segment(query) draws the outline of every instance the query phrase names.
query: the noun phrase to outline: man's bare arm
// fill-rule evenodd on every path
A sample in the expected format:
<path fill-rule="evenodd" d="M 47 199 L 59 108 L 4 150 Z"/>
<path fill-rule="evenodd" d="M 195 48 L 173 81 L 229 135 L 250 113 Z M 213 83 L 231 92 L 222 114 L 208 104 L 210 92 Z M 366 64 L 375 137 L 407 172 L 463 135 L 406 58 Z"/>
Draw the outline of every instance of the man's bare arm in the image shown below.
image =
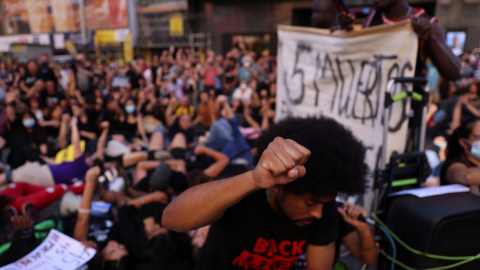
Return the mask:
<path fill-rule="evenodd" d="M 296 179 L 305 175 L 306 171 L 303 165 L 308 159 L 310 155 L 310 151 L 292 140 L 277 137 L 268 147 L 263 153 L 255 169 L 237 176 L 195 186 L 187 190 L 169 204 L 165 210 L 162 217 L 162 222 L 163 226 L 169 229 L 177 231 L 185 231 L 199 228 L 215 222 L 221 218 L 226 210 L 254 191 L 261 189 L 266 189 L 278 185 L 288 184 Z"/>

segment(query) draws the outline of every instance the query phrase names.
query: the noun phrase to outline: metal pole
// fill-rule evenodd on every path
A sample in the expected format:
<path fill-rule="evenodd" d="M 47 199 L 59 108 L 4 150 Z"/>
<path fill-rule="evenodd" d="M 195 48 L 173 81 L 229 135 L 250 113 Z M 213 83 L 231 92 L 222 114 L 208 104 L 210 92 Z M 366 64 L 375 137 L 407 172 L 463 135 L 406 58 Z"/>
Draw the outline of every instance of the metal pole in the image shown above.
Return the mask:
<path fill-rule="evenodd" d="M 137 16 L 136 1 L 134 0 L 128 0 L 128 15 L 129 29 L 132 34 L 132 38 L 133 46 L 135 49 L 137 45 L 138 35 L 138 25 Z"/>
<path fill-rule="evenodd" d="M 390 106 L 384 106 L 383 123 L 383 127 L 382 148 L 379 167 L 378 168 L 379 172 L 377 172 L 377 177 L 379 176 L 383 178 L 386 169 L 387 159 L 387 145 L 388 139 L 387 141 L 388 133 L 388 121 L 390 117 Z M 376 213 L 378 209 L 379 199 L 379 186 L 377 186 L 374 193 L 374 203 L 373 212 Z M 392 88 L 395 83 L 395 79 L 391 79 L 387 82 L 385 94 L 385 98 L 387 98 L 387 95 L 391 93 Z M 376 179 L 377 181 L 376 186 L 383 183 L 382 179 Z"/>
<path fill-rule="evenodd" d="M 84 0 L 79 0 L 79 6 L 80 18 L 81 38 L 82 51 L 84 51 L 86 55 L 86 56 L 88 60 L 88 50 L 86 44 L 87 46 L 87 31 L 86 27 L 85 10 Z"/>

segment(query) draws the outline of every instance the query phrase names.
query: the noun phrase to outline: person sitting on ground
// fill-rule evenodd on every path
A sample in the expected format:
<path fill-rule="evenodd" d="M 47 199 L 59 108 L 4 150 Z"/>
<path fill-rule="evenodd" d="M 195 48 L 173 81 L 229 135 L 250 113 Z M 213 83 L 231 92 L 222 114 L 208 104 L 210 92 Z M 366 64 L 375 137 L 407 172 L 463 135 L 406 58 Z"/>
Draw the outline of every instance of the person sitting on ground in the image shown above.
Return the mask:
<path fill-rule="evenodd" d="M 440 173 L 440 185 L 453 184 L 462 184 L 467 186 L 478 185 L 480 184 L 480 132 L 480 120 L 477 119 L 463 124 L 455 130 L 448 140 L 446 161 L 442 166 Z"/>
<path fill-rule="evenodd" d="M 217 109 L 222 117 L 213 123 L 210 129 L 208 137 L 205 144 L 208 147 L 221 152 L 227 155 L 232 163 L 241 164 L 245 165 L 249 169 L 253 164 L 253 157 L 251 152 L 251 148 L 240 131 L 238 121 L 228 101 L 227 97 L 223 95 L 219 95 L 216 100 Z"/>
<path fill-rule="evenodd" d="M 38 162 L 42 163 L 41 155 L 46 155 L 48 151 L 47 146 L 47 136 L 44 129 L 39 124 L 34 114 L 30 111 L 26 110 L 21 114 L 17 115 L 16 106 L 25 106 L 25 104 L 20 101 L 18 91 L 16 91 L 7 93 L 6 100 L 7 105 L 6 109 L 10 127 L 7 141 L 7 145 L 11 148 L 11 152 L 9 156 L 9 163 L 14 169 L 24 164 L 27 160 L 31 162 Z"/>
<path fill-rule="evenodd" d="M 365 148 L 351 132 L 334 120 L 322 117 L 310 117 L 308 118 L 289 118 L 280 122 L 273 126 L 259 138 L 257 161 L 255 169 L 233 177 L 201 184 L 188 189 L 170 203 L 165 210 L 162 219 L 163 227 L 178 231 L 184 231 L 196 229 L 213 223 L 209 231 L 205 245 L 200 251 L 197 269 L 239 269 L 263 267 L 272 268 L 282 265 L 282 269 L 289 269 L 302 253 L 306 253 L 307 266 L 312 269 L 332 269 L 335 251 L 334 241 L 337 237 L 337 207 L 332 203 L 339 192 L 347 194 L 364 193 L 368 168 L 365 162 Z"/>
<path fill-rule="evenodd" d="M 338 223 L 338 237 L 335 243 L 335 262 L 338 263 L 338 258 L 340 254 L 340 245 L 342 244 L 361 262 L 369 266 L 373 266 L 377 263 L 378 255 L 376 244 L 371 230 L 368 224 L 362 221 L 358 221 L 358 217 L 361 215 L 365 217 L 367 216 L 367 212 L 363 207 L 346 202 L 346 203 L 335 202 L 338 207 L 338 215 L 337 219 Z M 308 268 L 305 261 L 305 255 L 303 254 L 295 264 L 295 268 L 291 270 L 304 270 Z"/>
<path fill-rule="evenodd" d="M 156 191 L 136 198 L 128 198 L 118 205 L 117 217 L 118 221 L 116 229 L 111 238 L 101 252 L 101 263 L 104 269 L 158 269 L 162 267 L 166 269 L 191 269 L 192 263 L 192 255 L 189 237 L 184 233 L 177 233 L 163 228 L 160 223 L 163 210 L 168 200 L 166 194 L 160 191 Z M 87 241 L 88 237 L 90 209 L 93 197 L 93 192 L 96 180 L 100 175 L 100 167 L 93 167 L 87 173 L 86 179 L 87 183 L 78 212 L 78 218 L 75 227 L 74 238 L 80 241 Z"/>
<path fill-rule="evenodd" d="M 0 175 L 0 189 L 5 188 L 7 184 L 14 182 L 26 182 L 37 185 L 44 186 L 51 186 L 55 184 L 72 184 L 76 181 L 84 179 L 86 171 L 90 168 L 89 164 L 93 164 L 94 159 L 85 157 L 80 148 L 80 139 L 77 126 L 77 118 L 73 116 L 70 122 L 71 132 L 71 139 L 74 150 L 75 159 L 71 162 L 63 162 L 59 164 L 55 164 L 54 160 L 44 157 L 41 158 L 49 164 L 42 164 L 38 162 L 31 162 L 11 171 L 8 170 L 4 173 Z"/>

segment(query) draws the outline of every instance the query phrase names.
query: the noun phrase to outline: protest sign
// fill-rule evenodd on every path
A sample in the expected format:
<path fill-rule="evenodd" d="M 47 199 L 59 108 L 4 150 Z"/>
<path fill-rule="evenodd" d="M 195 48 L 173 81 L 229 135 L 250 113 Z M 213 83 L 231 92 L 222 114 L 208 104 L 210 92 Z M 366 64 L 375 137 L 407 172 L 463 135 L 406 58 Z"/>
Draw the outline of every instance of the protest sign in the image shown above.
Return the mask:
<path fill-rule="evenodd" d="M 111 87 L 114 88 L 121 88 L 128 87 L 126 86 L 130 83 L 129 78 L 129 77 L 121 75 L 116 75 L 118 76 L 114 76 L 112 79 Z"/>
<path fill-rule="evenodd" d="M 80 242 L 54 229 L 52 229 L 45 240 L 36 248 L 31 252 L 19 260 L 6 266 L 0 268 L 0 270 L 69 270 L 73 270 L 77 269 L 92 259 L 96 252 L 93 248 L 85 248 Z"/>
<path fill-rule="evenodd" d="M 357 138 L 361 140 L 367 149 L 367 160 L 373 173 L 380 156 L 382 143 L 383 123 L 383 108 L 386 84 L 390 77 L 414 77 L 418 45 L 418 38 L 411 28 L 410 22 L 401 24 L 378 26 L 350 32 L 337 31 L 332 34 L 329 30 L 303 27 L 279 26 L 278 37 L 279 41 L 278 49 L 277 90 L 276 115 L 277 121 L 288 116 L 322 115 L 333 118 L 351 129 Z M 409 107 L 407 99 L 393 104 L 392 115 L 388 121 L 389 129 L 387 150 L 389 154 L 394 150 L 402 152 L 405 148 Z M 393 94 L 398 93 L 412 86 L 405 84 L 397 84 L 393 89 Z"/>

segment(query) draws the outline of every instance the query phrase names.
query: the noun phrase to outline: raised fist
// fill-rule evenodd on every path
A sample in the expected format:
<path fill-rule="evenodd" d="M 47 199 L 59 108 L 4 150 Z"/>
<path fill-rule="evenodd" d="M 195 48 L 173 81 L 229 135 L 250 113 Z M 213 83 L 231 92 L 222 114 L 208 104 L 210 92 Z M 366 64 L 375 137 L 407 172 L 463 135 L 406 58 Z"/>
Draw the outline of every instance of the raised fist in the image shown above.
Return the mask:
<path fill-rule="evenodd" d="M 258 187 L 266 189 L 274 186 L 280 184 L 280 185 L 290 183 L 296 179 L 304 176 L 306 172 L 304 165 L 310 156 L 311 154 L 310 150 L 290 139 L 284 139 L 280 137 L 277 137 L 270 143 L 268 147 L 263 153 L 256 167 L 253 172 L 253 176 L 255 183 Z"/>

